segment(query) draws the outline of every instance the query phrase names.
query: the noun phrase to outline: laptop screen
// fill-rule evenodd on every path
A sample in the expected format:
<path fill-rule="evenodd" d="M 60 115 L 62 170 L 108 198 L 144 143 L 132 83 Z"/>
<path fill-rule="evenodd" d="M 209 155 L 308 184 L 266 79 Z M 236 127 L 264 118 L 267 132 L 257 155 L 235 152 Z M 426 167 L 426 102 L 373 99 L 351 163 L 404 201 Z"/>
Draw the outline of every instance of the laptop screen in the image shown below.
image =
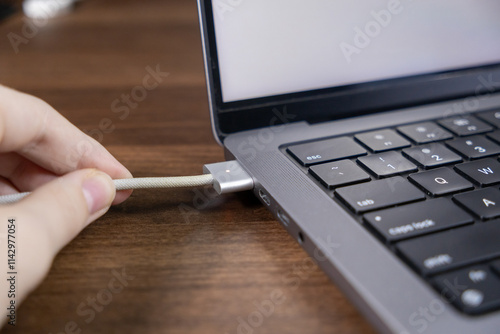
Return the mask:
<path fill-rule="evenodd" d="M 500 63 L 500 2 L 496 0 L 375 0 L 368 1 L 296 0 L 277 0 L 273 1 L 255 0 L 230 0 L 224 1 L 212 1 L 215 33 L 223 102 L 231 102 L 318 89 L 336 87 L 374 81 Z"/>

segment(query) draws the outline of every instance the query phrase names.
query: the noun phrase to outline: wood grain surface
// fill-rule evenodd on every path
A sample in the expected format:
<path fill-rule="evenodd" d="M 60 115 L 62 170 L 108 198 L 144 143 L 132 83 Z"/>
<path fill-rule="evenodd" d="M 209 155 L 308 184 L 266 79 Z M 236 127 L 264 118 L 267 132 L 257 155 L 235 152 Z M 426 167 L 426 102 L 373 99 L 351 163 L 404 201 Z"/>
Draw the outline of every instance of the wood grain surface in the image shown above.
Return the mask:
<path fill-rule="evenodd" d="M 103 217 L 88 227 L 58 255 L 48 276 L 18 310 L 18 326 L 6 326 L 0 333 L 255 333 L 373 333 L 373 329 L 318 268 L 310 266 L 307 255 L 250 192 L 217 198 L 207 189 L 191 190 L 138 190 L 126 202 L 113 208 Z M 31 23 L 19 12 L 0 23 L 0 83 L 42 97 L 79 127 L 91 134 L 137 176 L 189 175 L 200 173 L 203 164 L 224 160 L 222 148 L 215 143 L 211 133 L 196 5 L 195 1 L 177 0 L 160 1 L 84 0 L 69 14 L 46 21 Z M 158 86 L 150 90 L 141 89 L 145 76 L 154 69 L 169 73 L 158 77 Z M 22 37 L 20 44 L 12 45 L 8 35 Z M 120 101 L 123 95 L 130 95 L 129 105 Z"/>

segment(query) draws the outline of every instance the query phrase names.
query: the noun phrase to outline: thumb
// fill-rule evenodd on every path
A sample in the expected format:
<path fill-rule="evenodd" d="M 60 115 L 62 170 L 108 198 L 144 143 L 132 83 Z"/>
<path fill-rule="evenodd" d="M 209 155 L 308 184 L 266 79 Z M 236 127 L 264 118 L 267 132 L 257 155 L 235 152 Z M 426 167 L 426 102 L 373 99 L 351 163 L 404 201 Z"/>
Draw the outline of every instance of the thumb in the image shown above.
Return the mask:
<path fill-rule="evenodd" d="M 74 171 L 44 185 L 16 204 L 0 207 L 0 233 L 6 240 L 0 243 L 4 245 L 0 250 L 2 255 L 13 254 L 15 259 L 14 271 L 22 278 L 18 283 L 16 299 L 20 302 L 31 291 L 36 287 L 48 271 L 57 252 L 73 239 L 77 234 L 91 222 L 104 214 L 109 208 L 115 196 L 115 188 L 111 179 L 107 174 L 93 169 Z M 14 233 L 14 239 L 8 236 Z"/>
<path fill-rule="evenodd" d="M 109 208 L 115 196 L 115 188 L 112 180 L 108 175 L 95 169 L 84 169 L 67 174 L 39 188 L 12 208 L 21 213 L 28 213 L 30 221 L 30 229 L 41 229 L 42 235 L 48 234 L 55 254 L 79 233 L 84 227 L 104 214 Z"/>

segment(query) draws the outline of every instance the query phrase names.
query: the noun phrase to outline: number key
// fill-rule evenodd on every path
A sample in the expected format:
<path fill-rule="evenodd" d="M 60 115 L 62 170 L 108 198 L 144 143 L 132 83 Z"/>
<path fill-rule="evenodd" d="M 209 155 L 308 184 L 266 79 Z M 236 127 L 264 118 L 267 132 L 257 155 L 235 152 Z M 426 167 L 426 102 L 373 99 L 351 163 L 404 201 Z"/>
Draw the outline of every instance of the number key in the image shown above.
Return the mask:
<path fill-rule="evenodd" d="M 462 161 L 461 157 L 448 149 L 444 145 L 440 144 L 431 144 L 410 148 L 404 149 L 403 154 L 416 163 L 425 168 L 429 168 L 446 165 L 447 164 L 460 162 Z"/>
<path fill-rule="evenodd" d="M 500 143 L 500 130 L 496 130 L 492 132 L 487 134 L 486 136 L 490 139 L 497 143 Z"/>
<path fill-rule="evenodd" d="M 476 159 L 489 156 L 500 154 L 500 146 L 481 136 L 472 136 L 474 137 L 461 138 L 447 142 L 447 145 L 464 156 L 470 159 Z"/>
<path fill-rule="evenodd" d="M 477 116 L 483 120 L 497 127 L 498 128 L 500 128 L 500 110 L 491 110 L 493 111 L 489 111 L 478 114 Z"/>
<path fill-rule="evenodd" d="M 393 151 L 391 151 L 358 158 L 358 160 L 362 165 L 370 170 L 379 177 L 386 177 L 398 174 L 407 172 L 416 171 L 417 167 L 412 163 L 406 159 L 400 154 Z"/>

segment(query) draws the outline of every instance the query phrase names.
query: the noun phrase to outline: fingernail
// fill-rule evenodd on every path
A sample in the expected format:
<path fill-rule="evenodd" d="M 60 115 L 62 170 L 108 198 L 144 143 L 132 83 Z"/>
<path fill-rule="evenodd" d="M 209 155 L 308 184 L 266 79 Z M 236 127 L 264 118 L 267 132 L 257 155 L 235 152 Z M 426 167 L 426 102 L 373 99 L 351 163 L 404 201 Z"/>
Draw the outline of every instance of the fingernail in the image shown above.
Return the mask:
<path fill-rule="evenodd" d="M 97 172 L 88 178 L 83 181 L 82 188 L 85 199 L 86 199 L 90 214 L 92 214 L 105 208 L 111 205 L 115 195 L 114 187 L 109 176 L 101 172 Z"/>

